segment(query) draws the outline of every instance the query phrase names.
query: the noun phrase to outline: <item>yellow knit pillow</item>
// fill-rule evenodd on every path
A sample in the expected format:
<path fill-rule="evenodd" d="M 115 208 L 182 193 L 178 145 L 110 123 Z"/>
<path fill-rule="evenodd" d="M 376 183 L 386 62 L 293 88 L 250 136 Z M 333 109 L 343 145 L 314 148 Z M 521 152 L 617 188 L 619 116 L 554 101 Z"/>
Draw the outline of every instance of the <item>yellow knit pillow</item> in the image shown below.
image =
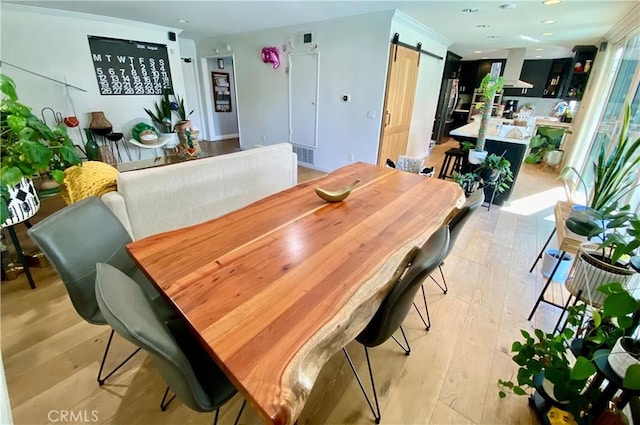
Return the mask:
<path fill-rule="evenodd" d="M 116 190 L 116 179 L 118 174 L 118 170 L 112 166 L 103 162 L 97 161 L 88 161 L 79 166 L 74 166 L 67 168 L 64 172 L 64 186 L 61 193 L 66 203 L 70 204 L 94 195 L 99 197 L 105 193 Z"/>

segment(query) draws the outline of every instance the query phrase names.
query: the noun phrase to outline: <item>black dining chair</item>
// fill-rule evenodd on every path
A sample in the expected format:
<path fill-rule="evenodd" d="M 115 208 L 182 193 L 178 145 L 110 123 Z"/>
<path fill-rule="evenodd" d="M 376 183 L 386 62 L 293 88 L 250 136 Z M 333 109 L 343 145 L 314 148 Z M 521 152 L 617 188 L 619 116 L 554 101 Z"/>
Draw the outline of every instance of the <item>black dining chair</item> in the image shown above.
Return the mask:
<path fill-rule="evenodd" d="M 447 224 L 450 232 L 450 239 L 445 258 L 450 254 L 462 229 L 473 213 L 481 206 L 485 199 L 484 191 L 480 189 L 475 191 L 465 202 L 460 209 Z M 427 331 L 429 330 L 431 325 L 426 294 L 423 285 L 421 285 L 421 290 L 424 303 L 426 317 L 422 315 L 418 307 L 414 302 L 414 307 L 421 319 Z M 442 268 L 443 261 L 438 267 L 442 280 L 442 284 L 438 282 L 430 273 L 429 278 L 442 290 L 444 294 L 447 294 L 448 288 Z"/>
<path fill-rule="evenodd" d="M 131 278 L 112 266 L 100 263 L 97 267 L 97 272 L 95 285 L 96 299 L 105 319 L 118 334 L 149 353 L 153 359 L 154 363 L 168 385 L 160 407 L 164 410 L 174 397 L 164 404 L 170 388 L 181 401 L 191 409 L 201 412 L 215 411 L 214 425 L 217 424 L 220 408 L 236 394 L 237 390 L 190 331 L 184 319 L 176 317 L 168 323 L 163 321 L 157 316 L 151 303 L 140 287 Z M 246 403 L 244 399 L 234 424 L 238 423 Z"/>
<path fill-rule="evenodd" d="M 406 345 L 405 354 L 410 355 L 410 347 L 402 326 L 404 320 L 410 309 L 419 286 L 428 275 L 442 262 L 445 257 L 449 243 L 449 230 L 447 226 L 441 226 L 423 245 L 418 253 L 385 298 L 371 320 L 360 334 L 355 339 L 364 346 L 365 353 L 375 404 L 374 408 L 346 348 L 342 348 L 345 355 L 369 406 L 374 416 L 375 422 L 379 424 L 381 417 L 380 410 L 368 349 L 380 345 L 392 337 L 402 346 L 393 334 L 400 329 Z"/>
<path fill-rule="evenodd" d="M 125 246 L 132 241 L 127 231 L 117 218 L 100 199 L 93 196 L 70 205 L 44 219 L 29 229 L 27 233 L 48 259 L 60 277 L 78 314 L 89 323 L 99 325 L 107 325 L 96 301 L 95 290 L 96 263 L 102 262 L 111 264 L 130 276 L 144 291 L 153 304 L 158 314 L 168 319 L 176 315 L 128 255 Z M 105 376 L 102 375 L 114 334 L 112 329 L 107 343 L 98 372 L 97 381 L 101 385 L 139 351 L 139 348 Z"/>

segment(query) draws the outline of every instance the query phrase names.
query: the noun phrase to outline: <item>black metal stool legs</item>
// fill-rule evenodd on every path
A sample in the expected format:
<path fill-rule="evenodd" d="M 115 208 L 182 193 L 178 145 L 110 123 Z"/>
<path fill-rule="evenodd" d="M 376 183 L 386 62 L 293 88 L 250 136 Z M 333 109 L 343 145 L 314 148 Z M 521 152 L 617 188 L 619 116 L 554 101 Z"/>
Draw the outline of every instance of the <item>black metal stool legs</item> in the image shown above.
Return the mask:
<path fill-rule="evenodd" d="M 112 328 L 103 356 L 97 378 L 99 385 L 102 386 L 106 380 L 110 377 L 126 363 L 136 354 L 142 349 L 138 348 L 116 367 L 106 376 L 102 378 L 101 377 L 104 367 L 107 356 L 114 333 L 114 331 Z"/>
<path fill-rule="evenodd" d="M 421 285 L 421 287 L 426 314 L 426 319 L 424 318 L 416 304 L 413 301 L 413 305 L 420 318 L 425 326 L 426 331 L 430 331 L 430 317 L 429 313 L 428 308 L 425 291 L 424 290 L 424 286 Z"/>

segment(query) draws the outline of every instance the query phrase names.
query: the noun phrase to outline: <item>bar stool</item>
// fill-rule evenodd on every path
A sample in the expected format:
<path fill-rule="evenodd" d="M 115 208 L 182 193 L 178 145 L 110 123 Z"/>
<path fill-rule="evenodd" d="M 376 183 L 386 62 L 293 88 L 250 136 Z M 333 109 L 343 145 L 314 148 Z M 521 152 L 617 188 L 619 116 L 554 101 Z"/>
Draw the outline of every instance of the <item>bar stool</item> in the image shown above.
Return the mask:
<path fill-rule="evenodd" d="M 463 161 L 464 155 L 464 151 L 459 148 L 451 148 L 446 151 L 442 166 L 440 170 L 438 178 L 441 179 L 451 178 L 455 172 L 461 172 L 462 168 Z M 451 162 L 452 158 L 455 158 L 452 164 Z M 449 171 L 449 166 L 451 168 Z"/>
<path fill-rule="evenodd" d="M 33 217 L 38 211 L 40 207 L 40 202 L 35 189 L 31 180 L 23 178 L 16 186 L 9 188 L 9 201 L 8 205 L 9 215 L 7 219 L 0 227 L 7 230 L 14 246 L 19 261 L 22 265 L 29 284 L 32 290 L 36 288 L 34 281 L 30 272 L 28 263 L 18 239 L 15 231 L 14 226 L 20 223 L 24 223 L 27 228 L 32 228 L 28 218 Z"/>

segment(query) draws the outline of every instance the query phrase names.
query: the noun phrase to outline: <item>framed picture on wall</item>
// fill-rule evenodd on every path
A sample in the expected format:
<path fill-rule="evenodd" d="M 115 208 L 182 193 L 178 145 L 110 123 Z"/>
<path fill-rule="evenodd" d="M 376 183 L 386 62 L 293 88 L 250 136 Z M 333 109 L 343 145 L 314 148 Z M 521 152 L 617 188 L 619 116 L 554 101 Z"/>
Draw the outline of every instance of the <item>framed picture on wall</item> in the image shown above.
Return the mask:
<path fill-rule="evenodd" d="M 232 110 L 229 73 L 215 72 L 211 72 L 215 112 L 231 112 Z"/>
<path fill-rule="evenodd" d="M 224 69 L 224 59 L 222 58 L 220 58 L 217 60 L 218 64 L 218 69 Z"/>

